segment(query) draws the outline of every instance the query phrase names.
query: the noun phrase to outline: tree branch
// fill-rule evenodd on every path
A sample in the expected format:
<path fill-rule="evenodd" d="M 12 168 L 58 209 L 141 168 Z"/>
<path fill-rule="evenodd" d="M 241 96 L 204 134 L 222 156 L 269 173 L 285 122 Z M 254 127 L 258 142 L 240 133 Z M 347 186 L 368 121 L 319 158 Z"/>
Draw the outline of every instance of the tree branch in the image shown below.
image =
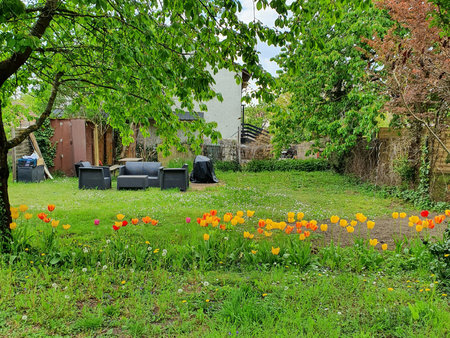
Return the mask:
<path fill-rule="evenodd" d="M 435 132 L 432 129 L 428 124 L 427 122 L 420 118 L 411 110 L 404 97 L 401 85 L 399 81 L 396 76 L 395 72 L 393 72 L 393 75 L 396 82 L 399 88 L 400 95 L 403 103 L 408 111 L 416 120 L 425 125 L 425 126 L 429 131 L 432 135 L 444 149 L 450 156 L 450 151 Z"/>
<path fill-rule="evenodd" d="M 4 82 L 22 66 L 26 61 L 29 57 L 32 52 L 32 47 L 26 47 L 23 51 L 12 54 L 11 57 L 1 62 L 0 63 L 0 88 L 4 83 Z M 38 19 L 31 29 L 30 36 L 36 37 L 40 39 L 49 25 L 57 8 L 59 4 L 59 0 L 47 0 L 47 1 L 38 18 Z"/>
<path fill-rule="evenodd" d="M 62 72 L 58 72 L 55 77 L 53 85 L 51 94 L 47 103 L 47 105 L 44 111 L 38 119 L 35 124 L 30 126 L 26 129 L 18 136 L 6 142 L 6 146 L 8 150 L 18 145 L 29 136 L 29 134 L 39 129 L 44 122 L 50 115 L 61 83 L 60 80 L 63 74 Z"/>

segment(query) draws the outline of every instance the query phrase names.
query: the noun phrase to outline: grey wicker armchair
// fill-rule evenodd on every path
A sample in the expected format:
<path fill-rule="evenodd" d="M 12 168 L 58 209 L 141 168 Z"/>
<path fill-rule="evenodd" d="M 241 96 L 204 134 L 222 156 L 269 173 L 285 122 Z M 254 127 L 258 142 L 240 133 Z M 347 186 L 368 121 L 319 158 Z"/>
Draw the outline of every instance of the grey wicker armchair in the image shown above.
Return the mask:
<path fill-rule="evenodd" d="M 79 189 L 96 189 L 103 190 L 111 188 L 111 176 L 110 172 L 109 167 L 79 167 Z"/>
<path fill-rule="evenodd" d="M 188 165 L 184 164 L 182 168 L 162 168 L 160 176 L 160 186 L 162 190 L 173 188 L 178 188 L 182 191 L 186 191 L 189 186 L 189 180 Z"/>

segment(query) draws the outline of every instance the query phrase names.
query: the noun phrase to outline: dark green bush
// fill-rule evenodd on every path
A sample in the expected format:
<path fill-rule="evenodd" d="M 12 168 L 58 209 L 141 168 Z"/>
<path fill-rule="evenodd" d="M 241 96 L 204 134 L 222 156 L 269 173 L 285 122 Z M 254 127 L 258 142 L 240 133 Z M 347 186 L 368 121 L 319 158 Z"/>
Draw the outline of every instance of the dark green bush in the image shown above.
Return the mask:
<path fill-rule="evenodd" d="M 252 172 L 271 171 L 304 171 L 308 172 L 315 171 L 324 171 L 330 169 L 328 161 L 324 159 L 309 159 L 303 160 L 293 159 L 289 159 L 279 160 L 271 159 L 269 160 L 252 160 L 247 163 L 244 169 L 246 171 Z"/>
<path fill-rule="evenodd" d="M 241 171 L 242 169 L 241 165 L 236 161 L 215 161 L 214 163 L 214 167 L 216 170 L 225 171 L 232 171 L 236 172 L 237 171 Z"/>

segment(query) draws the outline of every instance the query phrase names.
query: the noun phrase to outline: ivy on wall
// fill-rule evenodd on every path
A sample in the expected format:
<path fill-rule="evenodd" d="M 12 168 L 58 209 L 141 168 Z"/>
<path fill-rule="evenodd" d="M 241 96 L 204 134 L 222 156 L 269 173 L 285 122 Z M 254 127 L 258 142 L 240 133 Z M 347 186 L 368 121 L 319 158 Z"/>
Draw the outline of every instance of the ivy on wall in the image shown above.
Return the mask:
<path fill-rule="evenodd" d="M 34 133 L 41 152 L 47 167 L 54 167 L 54 161 L 56 154 L 56 147 L 57 143 L 52 144 L 50 139 L 54 134 L 54 130 L 51 126 L 49 118 L 44 123 L 41 128 Z"/>

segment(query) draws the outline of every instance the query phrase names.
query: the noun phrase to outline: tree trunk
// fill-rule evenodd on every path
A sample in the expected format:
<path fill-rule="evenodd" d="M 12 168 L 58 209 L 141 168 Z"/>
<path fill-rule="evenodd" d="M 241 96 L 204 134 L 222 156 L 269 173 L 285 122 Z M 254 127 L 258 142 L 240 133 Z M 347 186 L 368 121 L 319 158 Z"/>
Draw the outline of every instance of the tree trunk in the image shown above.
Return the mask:
<path fill-rule="evenodd" d="M 2 118 L 2 114 L 1 101 L 0 102 L 0 241 L 7 240 L 11 239 L 11 234 L 9 228 L 9 224 L 12 222 L 10 210 L 10 205 L 8 193 L 8 182 L 9 172 L 7 156 L 8 150 L 7 143 L 7 139 Z"/>

